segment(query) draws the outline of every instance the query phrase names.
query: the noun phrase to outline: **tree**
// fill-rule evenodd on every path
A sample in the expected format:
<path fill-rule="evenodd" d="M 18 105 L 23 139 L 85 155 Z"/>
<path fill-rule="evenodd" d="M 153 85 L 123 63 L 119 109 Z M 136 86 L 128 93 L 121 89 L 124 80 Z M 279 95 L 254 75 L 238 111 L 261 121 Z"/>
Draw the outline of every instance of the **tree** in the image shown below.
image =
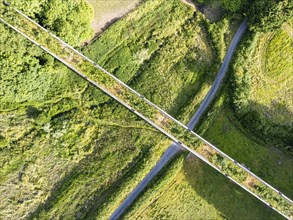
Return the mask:
<path fill-rule="evenodd" d="M 254 0 L 250 5 L 248 13 L 251 25 L 250 29 L 254 31 L 265 32 L 271 31 L 279 27 L 285 22 L 292 18 L 293 16 L 293 1 L 289 0 L 266 1 L 258 0 Z"/>
<path fill-rule="evenodd" d="M 222 0 L 222 4 L 225 9 L 233 12 L 240 10 L 244 4 L 245 1 L 241 0 Z"/>
<path fill-rule="evenodd" d="M 90 25 L 93 18 L 93 11 L 92 9 L 85 0 L 69 0 L 65 1 L 55 0 L 51 0 L 46 3 L 42 12 L 41 13 L 41 21 L 44 26 L 54 32 L 68 43 L 74 46 L 80 46 L 80 44 L 87 40 L 90 40 L 93 36 L 93 30 Z"/>
<path fill-rule="evenodd" d="M 52 89 L 51 82 L 58 80 L 61 85 L 64 80 L 61 76 L 65 74 L 58 74 L 55 72 L 66 72 L 67 68 L 57 62 L 49 55 L 38 47 L 10 28 L 0 22 L 0 31 L 1 35 L 0 42 L 0 84 L 2 89 L 0 91 L 0 109 L 12 108 L 17 103 L 23 103 L 29 101 L 39 101 L 46 97 L 53 97 L 59 91 Z M 91 37 L 93 32 L 90 26 L 92 15 L 92 10 L 86 2 L 86 0 L 69 0 L 65 1 L 49 0 L 10 0 L 12 6 L 22 11 L 29 16 L 40 23 L 44 22 L 54 32 L 75 46 L 80 46 L 83 41 Z M 56 21 L 61 18 L 60 22 Z"/>

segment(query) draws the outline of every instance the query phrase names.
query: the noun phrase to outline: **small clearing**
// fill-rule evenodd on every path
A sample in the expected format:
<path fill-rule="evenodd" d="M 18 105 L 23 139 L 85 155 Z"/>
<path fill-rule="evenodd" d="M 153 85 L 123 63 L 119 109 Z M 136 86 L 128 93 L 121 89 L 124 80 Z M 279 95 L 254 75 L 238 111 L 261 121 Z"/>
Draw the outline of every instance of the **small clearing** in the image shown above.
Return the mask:
<path fill-rule="evenodd" d="M 87 0 L 92 6 L 94 10 L 94 19 L 92 23 L 92 26 L 95 32 L 95 36 L 97 36 L 114 22 L 118 20 L 120 18 L 124 16 L 138 6 L 142 1 L 140 0 L 110 0 L 112 1 L 104 0 Z"/>

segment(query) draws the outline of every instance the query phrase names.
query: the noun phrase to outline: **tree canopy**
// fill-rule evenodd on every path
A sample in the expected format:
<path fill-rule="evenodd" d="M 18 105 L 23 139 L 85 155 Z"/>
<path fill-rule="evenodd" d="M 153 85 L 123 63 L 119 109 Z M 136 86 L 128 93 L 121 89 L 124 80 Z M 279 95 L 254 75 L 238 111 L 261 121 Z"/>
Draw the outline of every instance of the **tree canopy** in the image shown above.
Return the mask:
<path fill-rule="evenodd" d="M 93 30 L 90 26 L 93 19 L 93 10 L 89 4 L 84 0 L 66 0 L 62 1 L 58 0 L 33 0 L 29 1 L 23 0 L 12 0 L 11 3 L 13 6 L 22 11 L 26 14 L 32 18 L 36 20 L 45 27 L 59 36 L 63 39 L 68 43 L 74 46 L 80 46 L 83 42 L 88 40 L 93 37 Z"/>
<path fill-rule="evenodd" d="M 249 8 L 249 14 L 248 14 L 250 21 L 251 25 L 251 29 L 255 31 L 262 31 L 264 32 L 271 31 L 276 28 L 280 27 L 283 23 L 287 21 L 293 17 L 293 1 L 289 0 L 266 1 L 258 0 L 253 0 Z"/>
<path fill-rule="evenodd" d="M 55 61 L 55 59 L 20 35 L 2 23 L 0 23 L 0 31 L 1 35 L 0 42 L 0 83 L 2 88 L 0 92 L 1 108 L 10 108 L 10 103 L 21 103 L 27 101 L 35 101 L 40 100 L 48 96 L 47 90 L 52 92 L 52 82 L 57 80 L 60 84 L 69 79 L 64 79 L 65 75 L 59 72 L 67 72 L 67 68 Z M 86 40 L 90 39 L 93 35 L 93 29 L 90 27 L 93 14 L 91 7 L 87 4 L 86 0 L 68 0 L 64 1 L 54 0 L 33 0 L 29 1 L 23 0 L 10 0 L 12 6 L 20 10 L 62 38 L 70 44 L 74 46 L 80 46 Z"/>
<path fill-rule="evenodd" d="M 223 9 L 227 11 L 240 13 L 244 14 L 249 18 L 250 24 L 250 29 L 254 31 L 265 32 L 270 31 L 281 26 L 284 22 L 293 17 L 293 0 L 265 0 L 267 1 L 261 0 L 221 0 L 221 4 Z M 214 0 L 198 0 L 199 3 L 208 4 Z"/>

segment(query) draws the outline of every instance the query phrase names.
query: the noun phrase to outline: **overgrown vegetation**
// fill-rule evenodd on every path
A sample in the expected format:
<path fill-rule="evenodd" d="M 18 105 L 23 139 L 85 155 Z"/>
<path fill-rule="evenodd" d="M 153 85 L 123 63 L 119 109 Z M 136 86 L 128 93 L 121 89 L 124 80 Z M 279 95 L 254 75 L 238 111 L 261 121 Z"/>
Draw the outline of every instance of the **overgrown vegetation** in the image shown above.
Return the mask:
<path fill-rule="evenodd" d="M 2 56 L 1 65 L 6 68 L 1 73 L 1 84 L 6 85 L 1 96 L 1 186 L 1 211 L 3 218 L 18 218 L 22 216 L 42 218 L 53 216 L 81 217 L 86 215 L 97 216 L 104 212 L 110 213 L 155 163 L 168 145 L 159 144 L 164 137 L 129 112 L 112 101 L 105 95 L 87 83 L 35 46 L 2 24 L 1 27 L 8 37 L 1 39 Z M 169 50 L 175 51 L 179 43 L 170 31 L 181 32 L 180 43 L 185 46 L 181 52 L 176 54 L 178 58 L 178 65 L 174 70 L 182 79 L 176 83 L 176 90 L 169 90 L 170 97 L 176 98 L 181 86 L 189 81 L 189 88 L 194 86 L 198 97 L 193 98 L 191 91 L 189 98 L 191 105 L 180 103 L 174 108 L 167 99 L 160 100 L 160 105 L 167 106 L 174 115 L 179 115 L 178 111 L 193 113 L 194 109 L 203 98 L 212 80 L 212 73 L 207 74 L 207 67 L 212 61 L 213 57 L 208 43 L 205 38 L 205 28 L 197 26 L 198 30 L 193 34 L 194 12 L 180 2 L 167 2 L 161 5 L 161 1 L 149 2 L 130 15 L 143 25 L 147 21 L 151 22 L 134 29 L 130 44 L 140 40 L 137 51 L 133 50 L 137 55 L 136 62 L 129 63 L 122 59 L 115 63 L 106 65 L 98 54 L 91 54 L 110 70 L 117 64 L 122 70 L 133 66 L 133 72 L 121 71 L 119 77 L 123 80 L 127 79 L 134 87 L 139 76 L 133 77 L 139 69 L 143 75 L 146 64 L 143 52 L 145 48 L 143 31 L 149 30 L 145 33 L 159 43 L 156 47 L 157 60 L 162 63 Z M 170 17 L 163 22 L 164 26 L 160 33 L 154 34 L 159 25 L 152 28 L 153 23 L 151 17 L 145 20 L 145 15 L 152 11 L 152 17 L 161 18 L 161 14 L 171 14 L 175 7 L 179 9 L 177 19 Z M 133 25 L 124 19 L 114 32 L 110 31 L 98 40 L 97 45 L 105 39 L 110 43 L 115 43 L 111 40 L 119 30 L 122 34 L 126 25 Z M 57 51 L 57 44 L 48 40 L 48 35 L 35 28 L 31 34 L 44 44 L 50 43 L 51 49 Z M 192 58 L 191 54 L 200 58 L 199 62 L 184 63 L 185 56 Z M 115 53 L 122 57 L 128 45 L 122 45 Z M 162 81 L 168 73 L 164 68 L 156 78 Z M 177 63 L 172 60 L 167 60 L 165 69 Z M 196 66 L 200 67 L 196 73 L 181 71 L 188 68 L 197 70 Z M 210 76 L 197 83 L 194 78 L 198 78 L 203 75 Z M 24 30 L 28 30 L 34 25 L 29 24 L 20 26 Z M 19 55 L 16 66 L 12 61 L 15 55 Z M 158 90 L 162 85 L 154 84 L 153 91 Z M 149 85 L 139 87 L 146 91 Z M 121 185 L 122 189 L 117 192 L 115 188 Z M 185 43 L 184 38 L 189 36 L 189 40 Z M 11 47 L 6 49 L 7 41 Z M 64 51 L 65 59 L 68 53 Z M 113 62 L 118 57 L 112 57 Z M 13 70 L 19 67 L 19 72 Z M 99 49 L 93 53 L 99 53 Z M 13 182 L 13 188 L 9 183 Z M 111 50 L 106 48 L 105 52 Z M 181 97 L 185 96 L 183 91 Z M 21 48 L 20 53 L 16 52 Z"/>
<path fill-rule="evenodd" d="M 292 1 L 288 0 L 269 0 L 265 1 L 261 0 L 220 0 L 221 7 L 229 13 L 241 13 L 248 17 L 250 24 L 250 29 L 256 32 L 264 32 L 273 31 L 274 29 L 279 27 L 285 22 L 293 16 L 292 11 L 293 5 Z M 216 0 L 193 0 L 206 6 L 213 4 Z"/>
<path fill-rule="evenodd" d="M 89 77 L 97 82 L 100 88 L 109 92 L 127 105 L 134 109 L 143 115 L 165 131 L 180 141 L 191 149 L 195 150 L 209 161 L 214 166 L 240 184 L 267 202 L 273 207 L 288 216 L 291 216 L 292 207 L 289 202 L 276 192 L 272 190 L 236 164 L 230 158 L 208 146 L 199 147 L 199 141 L 196 135 L 192 134 L 189 130 L 185 128 L 170 118 L 169 118 L 158 109 L 149 104 L 142 98 L 133 93 L 132 91 L 111 77 L 95 67 L 91 62 L 85 59 L 80 55 L 53 37 L 49 35 L 47 31 L 43 30 L 30 21 L 14 11 L 8 8 L 3 10 L 2 13 L 7 22 L 8 22 L 35 41 L 47 48 L 58 57 L 83 74 L 83 77 Z M 180 18 L 173 13 L 171 18 Z M 248 178 L 251 184 L 247 184 Z"/>
<path fill-rule="evenodd" d="M 159 133 L 113 101 L 107 96 L 88 84 L 51 57 L 2 24 L 0 26 L 4 37 L 0 39 L 1 53 L 1 69 L 0 82 L 5 88 L 0 93 L 0 143 L 1 169 L 0 173 L 1 209 L 0 217 L 9 218 L 29 217 L 44 218 L 82 218 L 86 217 L 100 218 L 109 216 L 154 164 L 169 144 Z M 194 112 L 209 88 L 228 41 L 231 21 L 227 19 L 211 25 L 204 17 L 179 1 L 168 1 L 156 0 L 146 2 L 99 37 L 94 44 L 85 49 L 85 53 L 119 78 L 133 87 L 174 116 L 186 122 Z M 84 1 L 63 1 L 60 8 L 55 11 L 57 1 L 43 1 L 30 2 L 16 1 L 12 3 L 50 30 L 60 36 L 72 45 L 77 46 L 91 37 L 92 32 L 88 26 L 93 12 Z M 60 49 L 58 41 L 53 40 L 50 36 L 19 17 L 22 23 L 19 27 L 74 65 L 81 71 L 89 71 L 95 79 L 99 78 L 104 83 L 111 87 L 113 82 L 99 73 L 86 62 L 66 48 Z M 238 170 L 209 148 L 201 147 L 198 152 L 211 154 L 210 161 L 222 169 L 228 169 L 230 175 L 236 174 L 240 181 L 247 181 L 246 176 L 237 174 Z M 139 105 L 136 97 L 126 96 L 132 104 Z M 122 96 L 119 91 L 125 92 L 118 86 L 110 91 Z M 162 119 L 151 111 L 146 114 Z M 145 106 L 139 106 L 146 112 Z M 173 133 L 178 128 L 171 128 Z M 266 195 L 266 189 L 261 189 Z M 12 15 L 6 14 L 7 18 Z"/>

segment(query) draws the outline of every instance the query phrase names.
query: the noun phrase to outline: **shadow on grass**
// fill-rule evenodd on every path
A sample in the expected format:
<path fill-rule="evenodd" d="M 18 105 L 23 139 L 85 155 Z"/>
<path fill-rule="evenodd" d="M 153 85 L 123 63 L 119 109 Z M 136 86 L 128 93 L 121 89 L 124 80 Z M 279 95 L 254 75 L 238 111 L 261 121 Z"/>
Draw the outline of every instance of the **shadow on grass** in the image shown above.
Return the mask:
<path fill-rule="evenodd" d="M 248 193 L 206 164 L 199 159 L 192 155 L 188 155 L 184 163 L 184 168 L 185 177 L 188 182 L 196 192 L 199 195 L 203 198 L 209 203 L 213 205 L 221 214 L 225 219 L 250 220 L 258 219 L 260 220 L 264 219 L 268 220 L 273 219 L 283 219 L 283 217 L 268 207 L 260 201 Z"/>
<path fill-rule="evenodd" d="M 112 182 L 108 186 L 102 185 L 96 189 L 92 195 L 85 194 L 85 196 L 88 196 L 87 200 L 76 208 L 74 213 L 75 219 L 82 219 L 90 217 L 97 215 L 98 211 L 99 211 L 98 207 L 105 203 L 118 188 L 118 187 L 126 176 L 137 166 L 138 161 L 141 161 L 145 154 L 149 154 L 148 149 L 145 149 L 133 159 L 133 161 L 120 171 L 122 173 L 117 177 L 110 177 Z M 87 157 L 77 165 L 66 175 L 56 183 L 53 187 L 51 191 L 51 195 L 46 199 L 44 203 L 39 204 L 37 208 L 32 212 L 28 215 L 27 219 L 35 219 L 41 218 L 41 212 L 49 212 L 53 208 L 54 208 L 63 195 L 62 194 L 68 190 L 78 179 L 82 177 L 86 178 L 88 176 L 86 174 L 91 167 L 88 163 L 98 159 L 94 155 L 90 155 Z M 98 164 L 95 165 L 98 167 Z"/>
<path fill-rule="evenodd" d="M 236 112 L 238 119 L 245 129 L 249 131 L 254 135 L 268 143 L 273 144 L 277 146 L 282 150 L 292 155 L 293 157 L 293 122 L 292 120 L 293 116 L 293 112 L 288 109 L 282 102 L 272 101 L 271 106 L 269 107 L 253 101 L 249 101 L 240 111 Z M 277 117 L 281 120 L 281 118 L 283 119 L 280 123 L 276 123 Z"/>
<path fill-rule="evenodd" d="M 198 95 L 201 90 L 202 90 L 206 83 L 203 79 L 199 79 L 196 83 L 189 83 L 183 86 L 182 90 L 179 93 L 173 102 L 173 103 L 171 108 L 167 110 L 168 113 L 174 117 L 177 118 L 181 115 L 182 115 L 182 111 L 186 110 L 185 109 L 190 103 L 195 96 Z M 193 108 L 197 109 L 198 105 Z M 200 104 L 199 102 L 198 106 Z"/>

